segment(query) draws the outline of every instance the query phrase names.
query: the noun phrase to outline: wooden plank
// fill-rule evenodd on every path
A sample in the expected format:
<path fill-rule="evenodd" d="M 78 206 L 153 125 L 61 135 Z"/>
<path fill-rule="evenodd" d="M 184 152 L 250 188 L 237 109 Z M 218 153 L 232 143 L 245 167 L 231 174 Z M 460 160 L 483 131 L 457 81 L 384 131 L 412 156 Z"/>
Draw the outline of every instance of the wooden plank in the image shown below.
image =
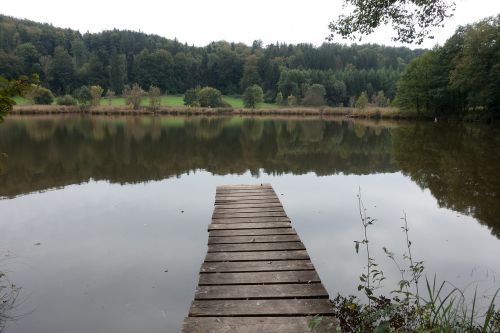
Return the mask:
<path fill-rule="evenodd" d="M 187 317 L 184 322 L 182 330 L 183 333 L 312 333 L 308 325 L 313 316 L 287 317 L 260 317 Z M 325 317 L 319 327 L 315 327 L 314 333 L 319 333 L 334 332 L 338 322 L 332 317 Z"/>
<path fill-rule="evenodd" d="M 209 237 L 208 244 L 227 244 L 256 243 L 262 243 L 285 242 L 293 242 L 300 241 L 300 238 L 296 235 L 265 235 L 263 236 L 245 236 L 223 237 Z"/>
<path fill-rule="evenodd" d="M 255 229 L 276 228 L 289 228 L 291 227 L 289 222 L 271 222 L 267 223 L 263 222 L 261 223 L 213 223 L 208 226 L 208 231 L 215 230 L 220 230 L 243 229 Z"/>
<path fill-rule="evenodd" d="M 234 198 L 216 199 L 215 201 L 215 205 L 240 204 L 260 204 L 277 203 L 281 204 L 281 203 L 278 198 L 250 198 L 246 197 L 248 198 Z"/>
<path fill-rule="evenodd" d="M 269 183 L 263 183 L 261 184 L 256 184 L 252 185 L 248 184 L 238 184 L 224 185 L 220 185 L 215 189 L 229 189 L 248 188 L 272 188 L 271 184 Z"/>
<path fill-rule="evenodd" d="M 274 194 L 260 193 L 261 194 L 255 193 L 257 194 L 224 194 L 220 194 L 215 197 L 215 201 L 228 200 L 240 200 L 244 199 L 247 200 L 252 199 L 256 200 L 277 199 L 279 198 Z"/>
<path fill-rule="evenodd" d="M 247 272 L 270 271 L 284 271 L 288 270 L 292 271 L 309 270 L 314 270 L 314 266 L 310 260 L 283 260 L 281 261 L 248 261 L 240 262 L 236 261 L 228 262 L 204 262 L 201 267 L 200 271 L 204 273 L 227 272 Z"/>
<path fill-rule="evenodd" d="M 219 206 L 215 206 L 214 213 L 214 214 L 218 214 L 249 213 L 270 212 L 280 212 L 285 213 L 284 209 L 280 206 L 272 206 L 256 207 L 234 208 L 222 208 Z"/>
<path fill-rule="evenodd" d="M 279 202 L 271 202 L 267 203 L 254 203 L 240 204 L 236 203 L 222 204 L 217 204 L 215 205 L 215 209 L 224 209 L 228 210 L 248 208 L 261 208 L 278 207 L 282 209 L 282 204 Z"/>
<path fill-rule="evenodd" d="M 222 237 L 245 236 L 250 236 L 273 235 L 296 235 L 294 228 L 274 228 L 270 229 L 247 229 L 225 230 L 212 230 L 208 233 L 210 237 Z"/>
<path fill-rule="evenodd" d="M 232 189 L 230 190 L 218 190 L 217 189 L 216 194 L 226 194 L 230 195 L 237 194 L 235 195 L 246 194 L 261 194 L 259 193 L 275 194 L 275 191 L 272 189 Z"/>
<path fill-rule="evenodd" d="M 297 250 L 301 250 L 305 249 L 304 245 L 300 242 L 280 242 L 276 243 L 253 243 L 231 244 L 216 244 L 208 245 L 208 252 L 239 252 L 262 251 L 274 251 Z"/>
<path fill-rule="evenodd" d="M 265 211 L 263 212 L 245 212 L 241 213 L 237 212 L 225 213 L 218 213 L 214 212 L 212 216 L 212 219 L 234 219 L 238 218 L 269 217 L 285 217 L 287 216 L 285 212 L 283 211 L 277 211 L 279 212 L 273 211 Z"/>
<path fill-rule="evenodd" d="M 248 217 L 226 218 L 222 218 L 212 219 L 212 223 L 218 224 L 223 223 L 261 223 L 286 222 L 290 222 L 289 218 L 285 216 L 280 216 L 282 217 Z"/>
<path fill-rule="evenodd" d="M 214 286 L 199 286 L 195 294 L 195 300 L 216 299 L 271 299 L 278 298 L 282 299 L 291 298 L 328 298 L 328 294 L 327 292 L 321 283 L 312 283 L 310 284 L 287 284 L 265 285 L 236 285 Z"/>
<path fill-rule="evenodd" d="M 296 260 L 309 259 L 308 253 L 304 250 L 295 250 L 291 251 L 277 251 L 255 252 L 237 252 L 225 253 L 223 252 L 207 253 L 205 260 L 206 262 L 229 261 L 253 261 L 276 260 Z"/>
<path fill-rule="evenodd" d="M 281 299 L 279 300 L 216 300 L 194 301 L 190 309 L 189 315 L 194 317 L 199 316 L 248 316 L 271 315 L 328 315 L 332 314 L 332 309 L 328 299 Z"/>
<path fill-rule="evenodd" d="M 212 273 L 208 273 L 200 274 L 199 285 L 232 285 L 255 284 L 271 284 L 294 283 L 319 283 L 320 281 L 319 277 L 315 271 L 311 270 L 305 271 L 289 271 L 267 272 L 244 272 Z"/>

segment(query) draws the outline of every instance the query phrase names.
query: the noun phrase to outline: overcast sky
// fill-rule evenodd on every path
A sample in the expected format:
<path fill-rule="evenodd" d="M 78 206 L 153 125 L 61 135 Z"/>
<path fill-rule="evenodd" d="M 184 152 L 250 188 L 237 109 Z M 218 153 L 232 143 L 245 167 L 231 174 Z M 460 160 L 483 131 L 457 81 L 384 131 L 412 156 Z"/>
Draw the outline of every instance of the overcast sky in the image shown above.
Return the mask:
<path fill-rule="evenodd" d="M 53 24 L 55 26 L 76 29 L 82 32 L 97 32 L 114 28 L 125 29 L 157 34 L 172 39 L 176 36 L 179 41 L 201 46 L 215 40 L 224 40 L 251 44 L 253 40 L 260 39 L 266 44 L 278 41 L 292 43 L 306 42 L 320 45 L 328 34 L 328 23 L 342 12 L 342 0 L 311 0 L 307 1 L 289 0 L 255 0 L 251 1 L 229 0 L 202 0 L 162 1 L 145 0 L 137 1 L 93 0 L 77 1 L 43 0 L 24 0 L 22 1 L 4 1 L 0 9 L 1 14 Z M 437 43 L 441 44 L 452 35 L 457 26 L 474 22 L 482 18 L 500 13 L 500 0 L 456 0 L 457 8 L 454 18 L 447 20 L 444 27 L 436 31 L 434 40 L 428 40 L 421 46 L 430 48 Z M 392 31 L 386 27 L 366 38 L 361 42 L 371 42 L 389 45 L 398 45 L 391 41 Z"/>

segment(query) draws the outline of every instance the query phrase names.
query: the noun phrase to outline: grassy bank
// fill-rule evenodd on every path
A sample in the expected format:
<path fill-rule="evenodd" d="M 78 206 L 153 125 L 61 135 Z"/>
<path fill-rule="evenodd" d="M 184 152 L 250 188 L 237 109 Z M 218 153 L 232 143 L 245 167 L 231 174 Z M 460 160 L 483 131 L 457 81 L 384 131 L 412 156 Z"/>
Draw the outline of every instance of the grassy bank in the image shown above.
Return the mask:
<path fill-rule="evenodd" d="M 168 95 L 161 97 L 161 106 L 180 107 L 184 106 L 183 95 Z M 126 106 L 126 102 L 125 98 L 119 96 L 113 98 L 110 100 L 103 98 L 102 97 L 100 105 L 103 106 Z M 242 98 L 233 96 L 223 96 L 223 100 L 229 104 L 234 108 L 243 108 L 244 106 Z M 260 103 L 258 106 L 259 109 L 271 109 L 279 107 L 279 106 L 275 104 L 265 103 Z M 22 97 L 17 97 L 15 98 L 17 105 L 21 106 L 30 105 L 29 101 Z M 147 97 L 142 100 L 141 105 L 145 107 L 149 106 L 149 98 Z M 55 101 L 52 105 L 56 105 Z"/>
<path fill-rule="evenodd" d="M 355 108 L 335 107 L 323 107 L 319 108 L 303 107 L 280 107 L 251 109 L 234 107 L 226 108 L 211 108 L 197 107 L 175 106 L 161 106 L 154 110 L 145 106 L 136 110 L 122 105 L 105 105 L 83 108 L 76 106 L 42 105 L 16 105 L 11 114 L 27 115 L 48 114 L 72 114 L 81 113 L 97 115 L 148 115 L 152 114 L 175 115 L 236 115 L 259 116 L 273 115 L 288 116 L 343 116 L 353 118 L 380 119 L 417 119 L 417 113 L 406 113 L 394 108 L 367 107 L 364 111 Z"/>

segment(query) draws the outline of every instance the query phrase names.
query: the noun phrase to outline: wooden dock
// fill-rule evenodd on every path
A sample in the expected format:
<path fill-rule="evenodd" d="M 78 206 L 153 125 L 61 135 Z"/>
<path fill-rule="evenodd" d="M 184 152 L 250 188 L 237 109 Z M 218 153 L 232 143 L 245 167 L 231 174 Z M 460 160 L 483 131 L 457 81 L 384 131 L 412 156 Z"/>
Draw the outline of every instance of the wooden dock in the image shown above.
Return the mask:
<path fill-rule="evenodd" d="M 182 332 L 186 333 L 199 332 L 310 332 L 308 325 L 313 315 L 327 316 L 321 326 L 315 332 L 325 331 L 332 326 L 333 321 L 329 297 L 311 261 L 303 244 L 294 229 L 271 185 L 237 185 L 217 187 L 212 222 L 209 226 L 208 251 L 204 262 L 201 267 L 198 287 L 188 315 L 184 321 Z M 334 327 L 327 330 L 336 331 Z"/>

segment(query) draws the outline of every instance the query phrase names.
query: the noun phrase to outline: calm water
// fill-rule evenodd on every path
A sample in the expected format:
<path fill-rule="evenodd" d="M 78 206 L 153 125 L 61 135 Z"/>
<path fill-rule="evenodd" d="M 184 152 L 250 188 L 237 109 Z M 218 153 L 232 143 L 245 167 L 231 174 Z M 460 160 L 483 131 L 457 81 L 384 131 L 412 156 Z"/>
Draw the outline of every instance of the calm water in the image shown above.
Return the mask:
<path fill-rule="evenodd" d="M 15 313 L 23 316 L 8 326 L 7 333 L 94 333 L 177 332 L 192 300 L 200 266 L 206 252 L 207 228 L 213 207 L 215 188 L 219 184 L 268 182 L 273 185 L 307 248 L 326 287 L 333 296 L 338 292 L 354 294 L 365 258 L 355 254 L 353 241 L 363 237 L 357 207 L 356 194 L 360 186 L 370 215 L 379 219 L 369 233 L 373 249 L 388 278 L 384 291 L 394 290 L 397 277 L 395 268 L 382 254 L 381 247 L 385 246 L 402 255 L 404 249 L 404 239 L 400 229 L 402 212 L 407 212 L 415 257 L 425 260 L 427 274 L 451 281 L 456 285 L 471 291 L 477 283 L 486 295 L 500 285 L 500 132 L 487 127 L 443 124 L 412 124 L 334 120 L 297 120 L 225 118 L 97 118 L 75 117 L 20 118 L 10 117 L 0 128 L 0 151 L 6 154 L 0 158 L 0 267 L 23 290 Z"/>

